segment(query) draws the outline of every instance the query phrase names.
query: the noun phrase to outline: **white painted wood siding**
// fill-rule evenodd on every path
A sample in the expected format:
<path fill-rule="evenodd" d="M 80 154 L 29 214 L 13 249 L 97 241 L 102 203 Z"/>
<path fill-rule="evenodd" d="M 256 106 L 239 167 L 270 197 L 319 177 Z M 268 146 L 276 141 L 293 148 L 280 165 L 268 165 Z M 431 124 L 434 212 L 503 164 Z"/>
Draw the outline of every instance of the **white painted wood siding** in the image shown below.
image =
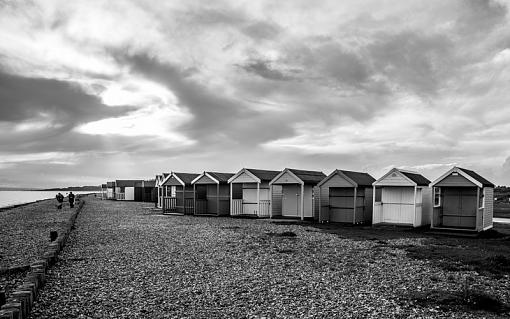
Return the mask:
<path fill-rule="evenodd" d="M 490 187 L 485 187 L 485 199 L 484 197 L 485 203 L 485 207 L 483 213 L 483 229 L 486 230 L 493 227 L 493 218 L 494 196 L 494 189 Z"/>
<path fill-rule="evenodd" d="M 415 221 L 414 196 L 414 187 L 384 187 L 382 190 L 382 223 L 414 225 Z"/>
<path fill-rule="evenodd" d="M 125 196 L 124 200 L 134 200 L 135 187 L 125 187 Z"/>

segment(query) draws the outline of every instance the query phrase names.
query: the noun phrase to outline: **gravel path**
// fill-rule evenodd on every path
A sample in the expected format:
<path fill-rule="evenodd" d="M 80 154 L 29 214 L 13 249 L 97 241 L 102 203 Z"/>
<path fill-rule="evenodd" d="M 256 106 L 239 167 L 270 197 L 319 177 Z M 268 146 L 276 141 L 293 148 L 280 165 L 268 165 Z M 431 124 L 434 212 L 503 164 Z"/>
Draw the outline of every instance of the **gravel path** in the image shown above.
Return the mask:
<path fill-rule="evenodd" d="M 418 305 L 406 299 L 409 293 L 430 290 L 460 291 L 465 275 L 474 276 L 474 286 L 491 292 L 509 303 L 510 282 L 508 278 L 494 279 L 467 272 L 446 272 L 427 261 L 408 258 L 405 251 L 397 246 L 422 244 L 422 238 L 406 238 L 385 241 L 351 240 L 298 225 L 278 225 L 264 220 L 154 215 L 145 203 L 101 201 L 92 198 L 87 200 L 58 264 L 51 270 L 48 282 L 34 307 L 32 318 L 262 318 L 335 318 L 438 318 L 504 318 L 499 314 Z M 279 236 L 286 231 L 296 233 L 295 237 Z"/>
<path fill-rule="evenodd" d="M 50 231 L 63 229 L 73 210 L 65 203 L 62 210 L 57 210 L 55 206 L 55 200 L 44 200 L 27 205 L 14 208 L 0 212 L 0 268 L 6 268 L 28 264 L 41 255 L 44 249 L 50 240 Z"/>

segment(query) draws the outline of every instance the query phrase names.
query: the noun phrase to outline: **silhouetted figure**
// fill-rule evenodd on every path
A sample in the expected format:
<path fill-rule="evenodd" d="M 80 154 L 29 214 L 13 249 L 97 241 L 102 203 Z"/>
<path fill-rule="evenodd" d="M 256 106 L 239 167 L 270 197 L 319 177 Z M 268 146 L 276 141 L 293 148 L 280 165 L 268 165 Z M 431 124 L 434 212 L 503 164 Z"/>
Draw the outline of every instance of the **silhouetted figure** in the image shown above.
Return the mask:
<path fill-rule="evenodd" d="M 75 195 L 74 195 L 71 191 L 68 196 L 70 207 L 70 208 L 74 208 Z"/>
<path fill-rule="evenodd" d="M 64 198 L 64 197 L 60 192 L 56 195 L 57 203 L 58 201 L 57 208 L 58 209 L 62 209 L 62 205 Z"/>

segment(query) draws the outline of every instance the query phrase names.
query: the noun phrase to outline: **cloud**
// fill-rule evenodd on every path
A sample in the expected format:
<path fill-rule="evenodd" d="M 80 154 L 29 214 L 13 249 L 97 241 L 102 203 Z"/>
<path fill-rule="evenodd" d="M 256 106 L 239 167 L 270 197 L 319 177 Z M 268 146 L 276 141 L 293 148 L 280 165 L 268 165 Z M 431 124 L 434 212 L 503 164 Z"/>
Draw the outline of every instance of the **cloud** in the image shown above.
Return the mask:
<path fill-rule="evenodd" d="M 179 127 L 179 131 L 184 133 L 188 136 L 197 140 L 202 143 L 236 144 L 241 147 L 245 144 L 252 145 L 276 136 L 287 135 L 293 131 L 288 127 L 284 125 L 281 121 L 263 113 L 258 112 L 246 106 L 244 101 L 230 96 L 224 92 L 212 90 L 195 79 L 193 70 L 183 70 L 167 63 L 163 63 L 146 55 L 119 57 L 130 65 L 135 73 L 141 74 L 152 80 L 165 85 L 171 90 L 178 100 L 178 106 L 187 109 L 193 117 L 189 122 Z"/>
<path fill-rule="evenodd" d="M 270 61 L 258 60 L 254 60 L 256 61 L 251 61 L 240 67 L 248 72 L 255 74 L 263 78 L 271 80 L 281 81 L 290 80 L 291 77 L 278 70 L 272 68 Z"/>
<path fill-rule="evenodd" d="M 90 95 L 83 92 L 78 84 L 53 79 L 39 78 L 29 78 L 17 76 L 0 71 L 0 109 L 0 120 L 9 122 L 38 121 L 46 124 L 49 128 L 53 125 L 71 127 L 77 124 L 98 119 L 119 116 L 135 109 L 131 107 L 113 108 L 105 106 L 97 96 Z M 40 125 L 31 125 L 36 129 Z"/>

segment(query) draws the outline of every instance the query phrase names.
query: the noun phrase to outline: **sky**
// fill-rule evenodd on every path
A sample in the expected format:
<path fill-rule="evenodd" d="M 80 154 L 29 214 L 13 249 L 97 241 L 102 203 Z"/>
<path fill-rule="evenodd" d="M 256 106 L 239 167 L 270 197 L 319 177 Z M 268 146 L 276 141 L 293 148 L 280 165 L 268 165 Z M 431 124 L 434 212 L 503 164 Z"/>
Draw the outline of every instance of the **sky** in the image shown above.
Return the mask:
<path fill-rule="evenodd" d="M 322 171 L 327 174 L 336 169 L 364 171 L 378 178 L 394 166 L 417 171 L 433 181 L 454 165 L 474 170 L 497 185 L 510 185 L 510 21 L 508 1 L 456 0 L 371 0 L 188 1 L 26 1 L 0 0 L 0 186 L 45 187 L 96 185 L 117 179 L 138 178 L 149 179 L 163 172 L 237 172 L 243 167 L 278 170 L 286 167 Z"/>

